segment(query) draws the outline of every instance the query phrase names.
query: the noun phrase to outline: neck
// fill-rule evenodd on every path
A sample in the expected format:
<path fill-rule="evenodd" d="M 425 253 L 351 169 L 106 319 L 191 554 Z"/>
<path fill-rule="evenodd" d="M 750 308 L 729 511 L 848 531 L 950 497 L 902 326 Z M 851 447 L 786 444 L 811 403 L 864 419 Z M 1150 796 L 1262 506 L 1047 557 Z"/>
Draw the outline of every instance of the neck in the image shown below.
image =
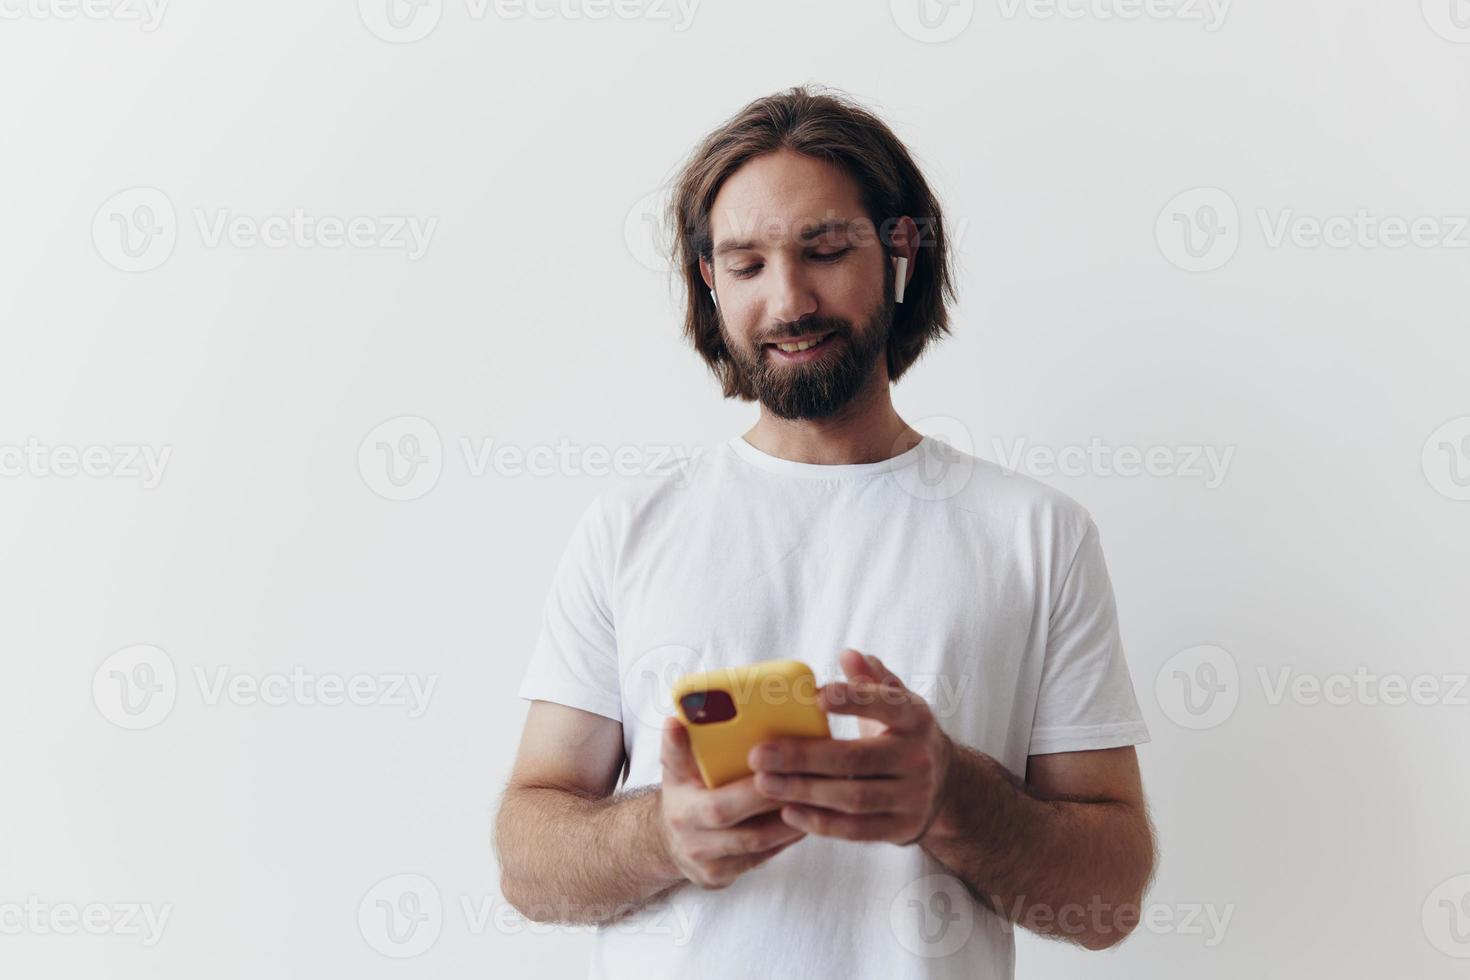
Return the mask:
<path fill-rule="evenodd" d="M 759 421 L 744 434 L 745 441 L 767 454 L 792 461 L 828 465 L 877 462 L 897 456 L 918 444 L 922 437 L 899 416 L 892 405 L 887 374 L 880 364 L 862 390 L 843 408 L 829 417 L 821 419 L 784 419 L 772 414 L 762 406 Z"/>

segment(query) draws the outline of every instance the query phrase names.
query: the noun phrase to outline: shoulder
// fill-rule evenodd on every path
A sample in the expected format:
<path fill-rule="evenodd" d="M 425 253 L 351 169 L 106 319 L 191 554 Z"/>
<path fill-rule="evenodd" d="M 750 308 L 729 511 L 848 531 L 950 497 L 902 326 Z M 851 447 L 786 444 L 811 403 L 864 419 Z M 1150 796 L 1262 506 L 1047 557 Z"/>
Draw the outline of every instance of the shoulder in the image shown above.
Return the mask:
<path fill-rule="evenodd" d="M 648 459 L 635 475 L 612 475 L 584 507 L 578 524 L 615 551 L 620 551 L 624 543 L 701 497 L 710 481 L 721 479 L 718 472 L 728 466 L 726 446 L 666 446 L 647 453 Z"/>
<path fill-rule="evenodd" d="M 1068 561 L 1089 534 L 1096 535 L 1096 527 L 1089 509 L 1072 496 L 1031 476 L 1004 467 L 997 463 L 938 442 L 929 460 L 921 460 L 919 465 L 929 465 L 931 475 L 939 466 L 944 474 L 940 492 L 950 506 L 969 515 L 997 533 L 1028 539 L 1034 547 L 1051 553 L 1059 561 Z M 935 482 L 934 478 L 915 474 L 911 479 L 917 484 L 922 481 Z"/>
<path fill-rule="evenodd" d="M 1036 478 L 940 442 L 935 442 L 931 459 L 930 466 L 938 465 L 957 471 L 956 488 L 963 502 L 973 505 L 983 503 L 1017 513 L 1044 514 L 1062 521 L 1086 523 L 1091 517 L 1085 506 L 1070 495 Z"/>

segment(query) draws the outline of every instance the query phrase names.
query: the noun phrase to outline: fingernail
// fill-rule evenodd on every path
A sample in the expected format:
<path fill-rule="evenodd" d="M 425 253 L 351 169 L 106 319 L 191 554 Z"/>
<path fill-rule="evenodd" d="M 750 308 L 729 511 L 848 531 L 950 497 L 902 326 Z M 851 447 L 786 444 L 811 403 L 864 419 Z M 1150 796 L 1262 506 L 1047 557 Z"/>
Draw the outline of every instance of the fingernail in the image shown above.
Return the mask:
<path fill-rule="evenodd" d="M 786 779 L 782 776 L 766 773 L 761 773 L 757 778 L 766 790 L 774 792 L 780 792 L 786 788 Z"/>

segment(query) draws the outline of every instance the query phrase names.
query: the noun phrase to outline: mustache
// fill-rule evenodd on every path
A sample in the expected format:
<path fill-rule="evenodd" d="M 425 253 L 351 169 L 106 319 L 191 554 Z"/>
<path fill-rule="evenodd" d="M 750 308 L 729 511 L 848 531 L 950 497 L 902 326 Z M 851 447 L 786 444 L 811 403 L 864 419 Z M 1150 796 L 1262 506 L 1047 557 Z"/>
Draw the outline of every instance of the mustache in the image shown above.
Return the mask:
<path fill-rule="evenodd" d="M 851 331 L 850 324 L 843 320 L 814 320 L 796 324 L 756 340 L 757 346 L 766 344 L 783 342 L 806 336 L 830 333 L 846 337 Z"/>

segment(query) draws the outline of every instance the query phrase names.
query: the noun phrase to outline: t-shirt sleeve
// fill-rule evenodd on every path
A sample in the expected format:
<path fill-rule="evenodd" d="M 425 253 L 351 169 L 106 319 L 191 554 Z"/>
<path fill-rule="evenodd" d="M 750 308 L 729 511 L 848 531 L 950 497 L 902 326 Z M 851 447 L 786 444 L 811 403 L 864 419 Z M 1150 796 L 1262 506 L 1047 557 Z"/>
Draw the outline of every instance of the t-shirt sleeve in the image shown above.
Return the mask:
<path fill-rule="evenodd" d="M 544 604 L 539 634 L 518 694 L 523 699 L 552 701 L 621 721 L 621 699 L 614 622 L 610 601 L 613 545 L 601 498 L 595 499 L 582 513 L 565 548 Z"/>
<path fill-rule="evenodd" d="M 1054 598 L 1049 621 L 1045 658 L 1028 754 L 1035 755 L 1117 747 L 1147 742 L 1151 738 L 1138 705 L 1122 647 L 1114 596 L 1095 524 L 1089 518 L 1083 538 Z"/>

